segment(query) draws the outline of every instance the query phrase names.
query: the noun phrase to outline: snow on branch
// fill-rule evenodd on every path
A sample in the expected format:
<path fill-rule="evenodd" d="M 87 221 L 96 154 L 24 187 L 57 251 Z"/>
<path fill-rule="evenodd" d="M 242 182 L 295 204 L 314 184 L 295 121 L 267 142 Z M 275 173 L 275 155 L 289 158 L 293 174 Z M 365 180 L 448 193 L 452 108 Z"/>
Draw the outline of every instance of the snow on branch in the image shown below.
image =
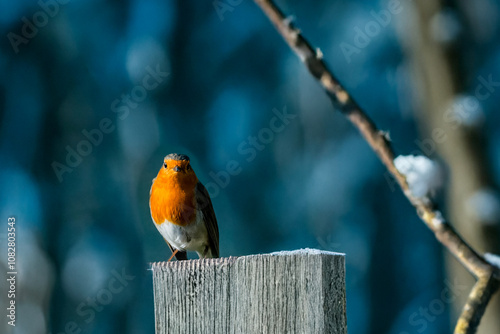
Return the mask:
<path fill-rule="evenodd" d="M 487 261 L 492 265 L 495 266 L 500 269 L 500 256 L 495 254 L 487 253 L 484 255 L 486 260 Z"/>
<path fill-rule="evenodd" d="M 498 289 L 500 278 L 500 269 L 488 262 L 469 245 L 463 239 L 434 207 L 431 199 L 422 200 L 422 196 L 428 195 L 436 184 L 435 169 L 432 164 L 425 160 L 409 158 L 398 161 L 411 162 L 408 167 L 401 166 L 407 164 L 397 163 L 402 170 L 397 167 L 394 158 L 394 153 L 384 131 L 379 130 L 375 124 L 370 118 L 359 106 L 349 93 L 340 83 L 325 64 L 323 54 L 314 49 L 301 33 L 271 0 L 254 0 L 290 47 L 302 61 L 310 73 L 319 83 L 330 98 L 335 109 L 340 110 L 357 129 L 395 179 L 423 222 L 433 231 L 436 237 L 460 262 L 465 268 L 475 276 L 478 280 L 471 292 L 455 329 L 456 334 L 470 334 L 475 333 L 480 320 L 492 296 Z M 416 184 L 424 181 L 424 185 Z"/>
<path fill-rule="evenodd" d="M 425 200 L 428 196 L 432 196 L 435 192 L 442 184 L 442 174 L 439 165 L 434 161 L 424 156 L 415 156 L 411 155 L 407 156 L 400 155 L 393 161 L 398 171 L 405 176 L 407 182 L 412 196 L 421 200 Z"/>

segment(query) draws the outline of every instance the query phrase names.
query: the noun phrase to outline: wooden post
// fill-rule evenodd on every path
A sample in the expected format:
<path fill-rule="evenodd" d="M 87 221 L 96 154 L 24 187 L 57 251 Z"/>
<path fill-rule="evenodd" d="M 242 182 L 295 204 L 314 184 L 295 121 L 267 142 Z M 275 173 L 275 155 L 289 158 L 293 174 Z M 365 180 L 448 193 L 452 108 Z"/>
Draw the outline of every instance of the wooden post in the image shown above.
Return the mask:
<path fill-rule="evenodd" d="M 155 308 L 156 334 L 200 334 L 204 333 L 225 334 L 300 333 L 309 334 L 346 333 L 345 254 L 306 249 L 296 251 L 228 258 L 195 260 L 175 262 L 158 262 L 152 264 Z"/>

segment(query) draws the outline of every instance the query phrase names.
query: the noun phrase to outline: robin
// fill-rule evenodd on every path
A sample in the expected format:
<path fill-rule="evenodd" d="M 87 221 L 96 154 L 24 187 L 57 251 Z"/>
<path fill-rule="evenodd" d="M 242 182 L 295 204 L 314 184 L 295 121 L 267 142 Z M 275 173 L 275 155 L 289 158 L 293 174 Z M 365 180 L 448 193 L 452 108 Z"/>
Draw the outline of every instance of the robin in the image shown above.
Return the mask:
<path fill-rule="evenodd" d="M 190 160 L 188 156 L 176 153 L 167 155 L 164 159 L 163 165 L 152 183 L 149 202 L 152 219 L 156 227 L 167 243 L 173 253 L 168 262 L 175 256 L 177 260 L 187 260 L 187 251 L 196 251 L 200 258 L 219 258 L 219 236 L 217 222 L 211 200 L 206 189 L 198 179 L 190 164 Z"/>

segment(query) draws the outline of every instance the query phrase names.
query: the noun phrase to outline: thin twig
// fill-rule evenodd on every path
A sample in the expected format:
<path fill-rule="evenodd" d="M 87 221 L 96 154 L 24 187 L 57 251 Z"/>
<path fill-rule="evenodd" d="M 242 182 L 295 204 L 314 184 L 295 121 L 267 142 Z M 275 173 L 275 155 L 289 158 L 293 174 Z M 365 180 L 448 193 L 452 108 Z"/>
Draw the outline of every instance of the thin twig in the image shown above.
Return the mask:
<path fill-rule="evenodd" d="M 322 59 L 322 53 L 318 50 L 314 50 L 298 29 L 293 26 L 291 20 L 287 19 L 275 4 L 269 0 L 254 0 L 270 20 L 291 48 L 304 63 L 313 77 L 317 79 L 330 98 L 334 106 L 344 113 L 351 122 L 359 131 L 395 179 L 408 199 L 415 208 L 419 216 L 437 238 L 459 261 L 469 272 L 475 276 L 478 280 L 459 319 L 455 333 L 474 333 L 477 326 L 491 297 L 498 289 L 500 278 L 500 270 L 489 263 L 461 238 L 452 227 L 434 207 L 430 199 L 421 200 L 412 196 L 405 176 L 398 171 L 394 163 L 394 153 L 388 140 L 385 135 L 359 106 L 348 92 L 341 85 L 328 68 Z M 459 326 L 468 330 L 460 331 Z M 482 284 L 487 280 L 488 284 Z"/>
<path fill-rule="evenodd" d="M 455 330 L 455 334 L 471 334 L 476 333 L 479 323 L 489 301 L 499 286 L 499 281 L 492 276 L 489 277 L 481 278 L 477 281 L 469 295 L 467 302 L 459 319 L 458 320 Z"/>

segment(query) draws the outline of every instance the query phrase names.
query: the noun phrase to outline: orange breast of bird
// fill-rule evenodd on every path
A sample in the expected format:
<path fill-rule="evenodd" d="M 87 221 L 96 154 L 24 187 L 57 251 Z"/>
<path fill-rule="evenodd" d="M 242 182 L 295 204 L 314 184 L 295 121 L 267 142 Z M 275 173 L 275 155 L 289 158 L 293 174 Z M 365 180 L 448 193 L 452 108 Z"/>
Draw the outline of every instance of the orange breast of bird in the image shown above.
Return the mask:
<path fill-rule="evenodd" d="M 153 219 L 156 224 L 161 224 L 167 221 L 176 225 L 185 226 L 195 221 L 196 217 L 196 208 L 195 187 L 197 180 L 180 180 L 170 177 L 166 177 L 160 173 L 154 181 L 151 189 L 150 200 L 151 213 Z"/>

